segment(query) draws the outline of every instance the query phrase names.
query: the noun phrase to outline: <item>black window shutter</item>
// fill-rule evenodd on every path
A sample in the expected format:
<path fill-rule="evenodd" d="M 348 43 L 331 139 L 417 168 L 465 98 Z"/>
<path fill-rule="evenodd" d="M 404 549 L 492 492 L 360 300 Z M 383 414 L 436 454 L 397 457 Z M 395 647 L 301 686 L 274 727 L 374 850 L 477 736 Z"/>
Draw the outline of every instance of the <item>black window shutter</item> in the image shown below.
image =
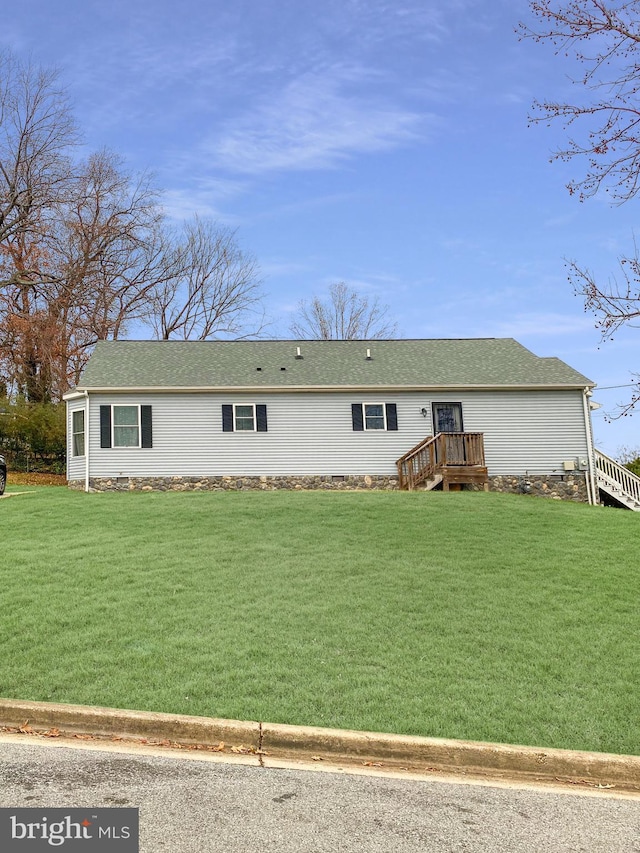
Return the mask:
<path fill-rule="evenodd" d="M 151 405 L 141 405 L 141 444 L 142 448 L 150 448 L 153 446 L 152 439 L 152 409 Z"/>
<path fill-rule="evenodd" d="M 364 431 L 363 408 L 362 404 L 358 403 L 354 403 L 352 406 L 352 422 L 354 431 Z"/>
<path fill-rule="evenodd" d="M 100 444 L 101 448 L 111 448 L 112 444 L 111 435 L 111 406 L 107 405 L 100 405 Z"/>
<path fill-rule="evenodd" d="M 395 403 L 385 403 L 386 411 L 386 418 L 387 430 L 392 431 L 398 431 L 397 411 L 397 407 Z"/>
<path fill-rule="evenodd" d="M 258 432 L 267 432 L 267 406 L 264 404 L 256 404 L 256 423 Z"/>
<path fill-rule="evenodd" d="M 232 405 L 226 404 L 222 404 L 222 430 L 228 432 L 233 430 L 233 409 Z"/>

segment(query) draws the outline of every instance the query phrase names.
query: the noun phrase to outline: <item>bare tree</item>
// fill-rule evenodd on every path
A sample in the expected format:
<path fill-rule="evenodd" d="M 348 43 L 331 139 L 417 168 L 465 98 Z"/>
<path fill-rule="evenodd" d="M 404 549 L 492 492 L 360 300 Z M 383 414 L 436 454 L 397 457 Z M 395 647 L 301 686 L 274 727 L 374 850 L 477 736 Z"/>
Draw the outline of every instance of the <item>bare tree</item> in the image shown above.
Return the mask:
<path fill-rule="evenodd" d="M 0 242 L 23 231 L 41 230 L 44 221 L 48 221 L 52 207 L 66 198 L 71 174 L 70 149 L 78 140 L 78 134 L 65 92 L 59 85 L 57 72 L 18 63 L 10 53 L 4 52 L 0 54 Z"/>
<path fill-rule="evenodd" d="M 377 296 L 373 300 L 341 282 L 331 285 L 328 299 L 324 301 L 315 295 L 309 304 L 304 300 L 299 303 L 297 319 L 290 325 L 290 330 L 297 339 L 342 340 L 359 340 L 392 338 L 397 332 L 397 324 L 387 318 L 388 306 L 380 306 Z"/>
<path fill-rule="evenodd" d="M 531 119 L 535 122 L 561 121 L 569 133 L 567 146 L 554 153 L 554 158 L 565 161 L 584 160 L 586 165 L 585 175 L 568 183 L 568 190 L 582 201 L 601 192 L 609 193 L 613 202 L 620 204 L 635 198 L 640 189 L 640 0 L 613 3 L 608 0 L 531 0 L 530 8 L 537 22 L 536 26 L 522 23 L 520 27 L 522 36 L 553 45 L 557 54 L 577 60 L 583 71 L 575 82 L 581 95 L 572 104 L 550 100 L 536 101 Z M 613 276 L 606 282 L 598 282 L 591 272 L 572 260 L 567 262 L 569 279 L 576 293 L 584 299 L 585 309 L 593 312 L 603 339 L 610 339 L 622 325 L 633 325 L 640 317 L 640 257 L 636 249 L 632 255 L 619 257 L 619 277 Z M 630 404 L 621 409 L 620 414 L 626 414 L 640 399 L 640 383 Z"/>
<path fill-rule="evenodd" d="M 71 157 L 77 134 L 69 105 L 54 72 L 21 65 L 8 54 L 0 54 L 0 385 L 34 403 L 59 399 L 77 380 L 96 340 L 121 338 L 136 323 L 148 323 L 162 339 L 174 337 L 202 339 L 215 336 L 235 337 L 258 334 L 263 323 L 256 261 L 241 251 L 232 232 L 195 219 L 178 238 L 166 223 L 159 193 L 147 176 L 135 177 L 127 173 L 119 157 L 108 151 L 97 152 L 83 162 Z"/>
<path fill-rule="evenodd" d="M 149 318 L 157 338 L 167 340 L 172 338 L 204 340 L 219 337 L 256 337 L 264 327 L 264 313 L 261 308 L 261 284 L 256 261 L 238 246 L 235 232 L 207 220 L 196 218 L 184 225 L 183 231 L 165 248 L 166 275 L 154 290 Z"/>
<path fill-rule="evenodd" d="M 70 151 L 79 138 L 64 90 L 59 85 L 57 72 L 20 64 L 9 52 L 1 52 L 0 59 L 0 379 L 6 387 L 16 387 L 37 399 L 46 399 L 50 382 L 49 359 L 56 345 L 49 318 L 41 303 L 34 301 L 34 286 L 39 278 L 32 272 L 46 257 L 40 241 L 56 220 L 56 208 L 68 198 L 69 188 L 73 181 Z"/>
<path fill-rule="evenodd" d="M 161 219 L 156 193 L 145 180 L 134 181 L 122 169 L 117 156 L 102 151 L 76 167 L 77 175 L 69 178 L 64 201 L 50 205 L 55 214 L 45 228 L 19 230 L 0 243 L 0 316 L 3 320 L 0 332 L 0 361 L 5 367 L 5 382 L 33 402 L 58 398 L 76 381 L 93 345 L 98 339 L 117 338 L 131 321 L 147 314 L 149 292 L 166 270 L 157 235 Z"/>
<path fill-rule="evenodd" d="M 125 171 L 119 158 L 111 152 L 103 151 L 91 156 L 82 169 L 78 179 L 73 203 L 66 205 L 59 225 L 50 238 L 51 256 L 57 262 L 61 293 L 56 308 L 67 336 L 67 374 L 76 380 L 92 346 L 100 339 L 116 339 L 124 335 L 132 323 L 148 316 L 152 291 L 167 275 L 162 239 L 162 218 L 158 193 L 147 176 L 134 178 Z"/>

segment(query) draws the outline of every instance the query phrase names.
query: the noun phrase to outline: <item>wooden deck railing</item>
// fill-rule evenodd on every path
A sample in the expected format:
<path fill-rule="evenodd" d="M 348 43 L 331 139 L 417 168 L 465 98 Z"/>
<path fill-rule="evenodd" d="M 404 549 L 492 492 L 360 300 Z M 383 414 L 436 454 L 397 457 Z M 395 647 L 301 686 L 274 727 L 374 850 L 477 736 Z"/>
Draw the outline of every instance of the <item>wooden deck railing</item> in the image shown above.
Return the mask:
<path fill-rule="evenodd" d="M 636 503 L 640 503 L 640 478 L 608 456 L 600 451 L 595 450 L 595 459 L 598 484 L 612 494 L 620 493 Z"/>
<path fill-rule="evenodd" d="M 485 467 L 483 433 L 439 433 L 434 436 L 428 436 L 396 461 L 399 480 L 399 488 L 411 490 L 420 484 L 434 478 L 440 471 L 448 466 L 463 467 Z"/>

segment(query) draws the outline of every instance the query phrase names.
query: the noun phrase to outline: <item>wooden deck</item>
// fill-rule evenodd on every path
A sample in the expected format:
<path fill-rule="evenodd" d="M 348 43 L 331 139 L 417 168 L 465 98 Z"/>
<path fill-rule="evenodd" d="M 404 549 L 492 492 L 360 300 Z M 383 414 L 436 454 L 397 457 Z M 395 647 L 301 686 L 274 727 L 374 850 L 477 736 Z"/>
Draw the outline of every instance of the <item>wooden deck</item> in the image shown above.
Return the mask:
<path fill-rule="evenodd" d="M 483 433 L 439 433 L 434 436 L 428 436 L 397 461 L 399 488 L 405 490 L 413 490 L 419 487 L 431 490 L 441 484 L 444 491 L 460 488 L 464 484 L 472 484 L 483 487 L 488 492 L 488 474 L 485 462 Z"/>

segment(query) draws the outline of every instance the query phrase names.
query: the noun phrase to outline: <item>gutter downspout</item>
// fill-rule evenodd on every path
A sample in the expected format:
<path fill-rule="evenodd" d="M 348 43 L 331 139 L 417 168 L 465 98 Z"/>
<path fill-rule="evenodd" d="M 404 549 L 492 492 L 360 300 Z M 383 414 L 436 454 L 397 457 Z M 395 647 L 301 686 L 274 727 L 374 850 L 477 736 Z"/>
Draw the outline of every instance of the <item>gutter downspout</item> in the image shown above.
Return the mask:
<path fill-rule="evenodd" d="M 591 419 L 591 414 L 589 406 L 589 399 L 592 395 L 591 389 L 587 387 L 584 391 L 583 396 L 583 402 L 588 453 L 588 469 L 586 481 L 589 505 L 597 505 L 597 488 L 595 478 L 595 453 L 592 430 Z"/>
<path fill-rule="evenodd" d="M 85 492 L 89 492 L 90 476 L 90 430 L 89 426 L 90 422 L 89 415 L 89 393 L 86 389 L 84 392 L 86 404 L 85 407 Z"/>

